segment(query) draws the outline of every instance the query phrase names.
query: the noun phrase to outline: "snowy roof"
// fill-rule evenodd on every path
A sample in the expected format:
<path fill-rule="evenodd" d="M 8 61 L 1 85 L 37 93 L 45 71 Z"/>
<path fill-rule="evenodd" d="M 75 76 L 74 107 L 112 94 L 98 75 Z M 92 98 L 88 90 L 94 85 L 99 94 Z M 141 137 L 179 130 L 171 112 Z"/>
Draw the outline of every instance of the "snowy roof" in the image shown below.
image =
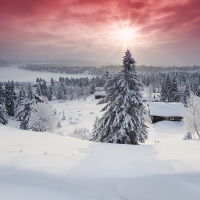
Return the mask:
<path fill-rule="evenodd" d="M 105 91 L 100 91 L 102 92 L 95 92 L 95 95 L 104 95 L 105 96 L 106 95 Z"/>
<path fill-rule="evenodd" d="M 150 102 L 149 105 L 150 115 L 161 116 L 182 116 L 183 109 L 184 107 L 182 103 L 172 103 L 156 102 Z"/>

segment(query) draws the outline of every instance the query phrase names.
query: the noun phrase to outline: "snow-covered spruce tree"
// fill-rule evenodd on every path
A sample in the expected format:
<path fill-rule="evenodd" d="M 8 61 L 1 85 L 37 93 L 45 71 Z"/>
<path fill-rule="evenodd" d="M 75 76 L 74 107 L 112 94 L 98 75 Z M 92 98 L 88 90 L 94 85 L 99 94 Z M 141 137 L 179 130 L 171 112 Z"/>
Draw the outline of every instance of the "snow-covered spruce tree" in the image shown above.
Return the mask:
<path fill-rule="evenodd" d="M 64 82 L 63 84 L 62 82 L 57 85 L 57 90 L 56 95 L 57 93 L 57 99 L 61 100 L 59 99 L 61 99 L 65 100 L 66 98 L 66 92 L 64 86 Z"/>
<path fill-rule="evenodd" d="M 23 108 L 24 100 L 26 97 L 26 93 L 24 87 L 21 87 L 19 90 L 19 92 L 17 96 L 17 98 L 15 104 L 15 111 L 14 109 L 15 118 L 18 120 L 16 121 L 20 121 L 22 120 L 21 117 L 21 109 Z"/>
<path fill-rule="evenodd" d="M 171 90 L 170 95 L 170 100 L 168 101 L 173 102 L 180 102 L 180 97 L 178 89 L 178 83 L 176 74 L 174 72 L 173 77 L 171 83 L 171 85 L 170 92 Z"/>
<path fill-rule="evenodd" d="M 99 120 L 98 116 L 96 116 L 93 126 L 92 135 L 90 139 L 92 141 L 93 139 L 94 141 L 96 137 L 97 139 L 98 128 L 97 130 L 98 126 L 98 122 Z"/>
<path fill-rule="evenodd" d="M 147 138 L 146 126 L 144 122 L 143 114 L 145 113 L 144 106 L 142 102 L 142 96 L 140 91 L 142 86 L 140 79 L 137 74 L 135 68 L 135 60 L 132 58 L 129 50 L 127 50 L 124 57 L 123 62 L 123 70 L 115 75 L 106 82 L 105 86 L 105 90 L 107 94 L 98 104 L 106 103 L 107 105 L 101 111 L 106 111 L 103 115 L 98 121 L 98 126 L 96 129 L 96 136 L 94 136 L 93 141 L 102 142 L 115 143 L 128 144 L 132 144 L 136 145 L 140 143 L 138 142 L 144 143 Z"/>
<path fill-rule="evenodd" d="M 13 81 L 11 82 L 6 83 L 5 88 L 5 95 L 6 99 L 5 104 L 7 111 L 8 115 L 13 116 L 14 116 L 15 102 L 16 98 L 16 94 L 14 90 L 14 83 Z"/>
<path fill-rule="evenodd" d="M 169 103 L 170 99 L 170 88 L 171 90 L 170 83 L 171 85 L 169 75 L 168 73 L 167 76 L 162 82 L 161 85 L 161 95 L 160 100 L 166 102 L 164 101 L 168 101 Z"/>
<path fill-rule="evenodd" d="M 55 110 L 54 111 L 50 105 L 46 103 L 42 103 L 38 102 L 39 103 L 35 103 L 30 106 L 31 108 L 30 116 L 27 127 L 29 128 L 27 129 L 31 129 L 34 131 L 41 132 L 50 131 L 48 132 L 53 132 L 59 121 L 59 118 Z"/>
<path fill-rule="evenodd" d="M 192 133 L 193 135 L 197 134 L 200 139 L 200 136 L 200 103 L 200 97 L 197 96 L 193 94 L 191 94 L 190 98 L 188 100 L 187 106 L 184 110 L 183 115 L 184 128 L 185 126 L 186 131 Z"/>
<path fill-rule="evenodd" d="M 48 99 L 50 102 L 52 100 L 53 92 L 53 86 L 51 85 L 48 86 L 48 92 L 49 90 L 48 95 L 47 97 Z"/>
<path fill-rule="evenodd" d="M 41 90 L 41 83 L 39 79 L 36 86 L 36 92 L 40 97 L 42 95 Z"/>
<path fill-rule="evenodd" d="M 190 88 L 194 95 L 198 90 L 199 88 L 199 79 L 197 76 L 195 79 L 194 77 L 191 81 L 190 85 L 191 87 Z"/>
<path fill-rule="evenodd" d="M 28 123 L 30 119 L 31 111 L 32 110 L 31 105 L 40 102 L 45 102 L 44 98 L 38 95 L 33 93 L 31 84 L 29 85 L 27 89 L 27 93 L 26 98 L 22 100 L 19 108 L 18 109 L 18 113 L 16 113 L 16 115 L 17 119 L 21 121 L 20 126 L 21 129 L 27 130 L 28 128 Z"/>
<path fill-rule="evenodd" d="M 51 92 L 50 94 L 49 88 L 48 88 L 45 80 L 44 79 L 40 87 L 42 96 L 46 97 L 49 101 L 50 101 L 52 97 L 51 96 Z"/>
<path fill-rule="evenodd" d="M 190 87 L 189 83 L 188 83 L 185 88 L 182 99 L 182 103 L 184 104 L 184 107 L 187 107 L 188 100 L 190 97 Z"/>
<path fill-rule="evenodd" d="M 2 83 L 0 81 L 0 104 L 4 104 L 6 100 L 5 91 L 5 90 Z"/>
<path fill-rule="evenodd" d="M 0 123 L 5 125 L 8 124 L 8 117 L 6 108 L 4 104 L 0 104 Z"/>

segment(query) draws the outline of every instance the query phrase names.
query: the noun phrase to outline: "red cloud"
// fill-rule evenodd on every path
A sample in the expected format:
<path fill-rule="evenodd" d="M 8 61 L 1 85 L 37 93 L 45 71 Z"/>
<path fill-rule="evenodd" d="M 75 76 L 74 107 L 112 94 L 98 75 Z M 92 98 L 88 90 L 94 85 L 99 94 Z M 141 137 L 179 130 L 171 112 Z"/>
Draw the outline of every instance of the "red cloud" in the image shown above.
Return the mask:
<path fill-rule="evenodd" d="M 10 46 L 21 45 L 28 49 L 35 45 L 50 45 L 55 46 L 56 52 L 61 44 L 74 48 L 83 49 L 89 46 L 92 48 L 97 46 L 100 48 L 111 45 L 112 37 L 108 32 L 112 30 L 112 26 L 120 25 L 129 20 L 129 25 L 137 29 L 138 40 L 142 45 L 151 46 L 168 45 L 181 46 L 193 43 L 195 45 L 200 43 L 200 0 L 175 0 L 171 1 L 153 0 L 94 0 L 17 0 L 0 0 L 0 37 L 1 49 L 5 48 L 10 49 L 4 45 L 13 44 Z"/>

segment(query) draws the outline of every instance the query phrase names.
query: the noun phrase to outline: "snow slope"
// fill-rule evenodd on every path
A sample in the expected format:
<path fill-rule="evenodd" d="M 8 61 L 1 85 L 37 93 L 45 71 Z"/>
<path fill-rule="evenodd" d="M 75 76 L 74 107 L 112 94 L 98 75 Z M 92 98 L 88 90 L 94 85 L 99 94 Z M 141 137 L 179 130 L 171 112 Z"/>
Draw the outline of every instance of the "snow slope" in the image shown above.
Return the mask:
<path fill-rule="evenodd" d="M 200 192 L 199 188 L 200 182 L 200 139 L 188 140 L 182 140 L 185 133 L 182 122 L 175 122 L 165 121 L 154 124 L 147 122 L 149 135 L 149 138 L 146 143 L 138 146 L 113 144 L 97 143 L 78 139 L 68 136 L 76 127 L 81 128 L 86 127 L 91 131 L 94 120 L 96 116 L 101 116 L 100 110 L 103 106 L 95 104 L 99 101 L 94 99 L 93 95 L 84 100 L 70 101 L 64 102 L 56 101 L 52 101 L 51 105 L 56 108 L 62 118 L 63 110 L 67 119 L 62 122 L 62 128 L 56 130 L 55 133 L 25 131 L 18 129 L 19 123 L 10 118 L 8 126 L 0 125 L 0 199 L 5 200 L 67 200 L 139 200 L 199 200 L 200 196 Z M 33 72 L 29 72 L 29 77 L 31 77 Z"/>
<path fill-rule="evenodd" d="M 0 188 L 1 198 L 5 200 L 18 199 L 41 199 L 45 200 L 64 199 L 102 199 L 153 200 L 157 199 L 168 200 L 179 199 L 186 200 L 190 199 L 195 200 L 199 199 L 200 195 L 199 185 L 200 185 L 200 158 L 198 153 L 200 149 L 198 139 L 189 141 L 182 140 L 184 133 L 183 124 L 178 122 L 161 122 L 154 124 L 148 124 L 149 139 L 146 143 L 138 146 L 113 144 L 97 143 L 82 140 L 66 136 L 70 131 L 74 130 L 75 126 L 81 127 L 85 126 L 91 130 L 93 122 L 101 107 L 96 105 L 96 101 L 92 96 L 84 101 L 72 101 L 59 103 L 57 101 L 50 103 L 60 111 L 64 110 L 71 115 L 72 119 L 80 115 L 77 113 L 82 113 L 77 125 L 71 124 L 69 120 L 62 121 L 62 126 L 61 130 L 65 136 L 49 133 L 42 133 L 20 130 L 12 127 L 0 125 Z M 13 121 L 10 125 L 17 125 Z M 96 112 L 92 115 L 90 111 Z M 56 132 L 61 131 L 57 128 Z"/>

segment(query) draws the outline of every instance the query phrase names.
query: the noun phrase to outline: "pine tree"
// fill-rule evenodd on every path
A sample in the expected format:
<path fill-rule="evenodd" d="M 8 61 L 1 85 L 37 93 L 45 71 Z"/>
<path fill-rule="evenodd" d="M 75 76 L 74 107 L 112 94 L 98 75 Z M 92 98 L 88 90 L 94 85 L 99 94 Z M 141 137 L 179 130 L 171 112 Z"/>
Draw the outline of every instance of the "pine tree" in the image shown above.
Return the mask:
<path fill-rule="evenodd" d="M 18 113 L 16 113 L 18 120 L 21 120 L 20 127 L 22 129 L 27 130 L 28 128 L 28 124 L 29 122 L 32 109 L 31 105 L 35 104 L 39 102 L 42 103 L 40 102 L 44 103 L 45 101 L 42 97 L 38 95 L 33 93 L 32 91 L 32 87 L 30 84 L 27 89 L 27 94 L 25 99 L 23 101 L 22 99 L 21 105 L 18 110 Z"/>
<path fill-rule="evenodd" d="M 184 107 L 187 107 L 188 101 L 190 97 L 190 87 L 189 83 L 188 83 L 185 88 L 183 95 L 182 102 L 184 105 Z"/>
<path fill-rule="evenodd" d="M 169 74 L 167 74 L 167 76 L 165 80 L 163 82 L 162 80 L 161 87 L 161 95 L 160 100 L 166 102 L 164 101 L 168 101 L 169 103 L 170 99 L 170 81 Z"/>
<path fill-rule="evenodd" d="M 50 97 L 49 90 L 48 88 L 45 80 L 43 80 L 43 81 L 40 88 L 41 90 L 42 97 L 43 96 L 45 97 L 49 100 Z"/>
<path fill-rule="evenodd" d="M 198 91 L 199 87 L 199 78 L 197 77 L 191 80 L 191 85 L 190 83 L 191 87 L 190 86 L 191 90 L 193 93 L 194 94 Z"/>
<path fill-rule="evenodd" d="M 7 111 L 8 115 L 13 116 L 14 116 L 15 102 L 16 98 L 16 94 L 14 90 L 14 83 L 13 81 L 11 82 L 6 83 L 5 88 L 5 95 L 6 99 L 5 104 Z"/>
<path fill-rule="evenodd" d="M 41 83 L 39 79 L 36 86 L 36 92 L 40 97 L 42 95 L 41 90 Z"/>
<path fill-rule="evenodd" d="M 97 136 L 98 130 L 97 132 L 99 118 L 97 117 L 99 116 L 97 116 L 94 122 L 92 133 L 92 138 L 91 136 L 90 140 L 95 140 L 93 139 L 97 138 Z"/>
<path fill-rule="evenodd" d="M 180 97 L 178 89 L 178 83 L 176 74 L 174 73 L 171 83 L 171 86 L 170 99 L 169 101 L 172 102 L 179 102 L 180 101 Z"/>
<path fill-rule="evenodd" d="M 0 81 L 0 104 L 4 104 L 6 100 L 5 91 L 5 90 L 2 83 Z"/>
<path fill-rule="evenodd" d="M 96 135 L 93 140 L 99 142 L 117 143 L 126 144 L 134 144 L 136 145 L 140 142 L 144 143 L 147 138 L 147 134 L 146 127 L 144 121 L 143 114 L 145 113 L 144 108 L 142 101 L 142 96 L 140 91 L 142 86 L 140 79 L 137 74 L 135 68 L 135 60 L 132 58 L 129 50 L 126 51 L 123 61 L 123 70 L 115 75 L 107 81 L 105 86 L 105 90 L 107 94 L 99 103 L 100 104 L 106 103 L 107 105 L 101 111 L 106 111 L 103 115 L 98 121 L 98 126 L 96 130 Z"/>
<path fill-rule="evenodd" d="M 0 123 L 5 125 L 8 124 L 7 112 L 6 108 L 4 104 L 0 104 Z"/>
<path fill-rule="evenodd" d="M 21 109 L 23 106 L 23 100 L 25 99 L 26 95 L 26 94 L 25 90 L 22 86 L 19 91 L 19 92 L 15 105 L 15 110 L 14 115 L 15 113 L 15 119 L 16 117 L 17 121 L 21 121 L 22 120 L 21 117 L 20 112 L 21 114 Z"/>

